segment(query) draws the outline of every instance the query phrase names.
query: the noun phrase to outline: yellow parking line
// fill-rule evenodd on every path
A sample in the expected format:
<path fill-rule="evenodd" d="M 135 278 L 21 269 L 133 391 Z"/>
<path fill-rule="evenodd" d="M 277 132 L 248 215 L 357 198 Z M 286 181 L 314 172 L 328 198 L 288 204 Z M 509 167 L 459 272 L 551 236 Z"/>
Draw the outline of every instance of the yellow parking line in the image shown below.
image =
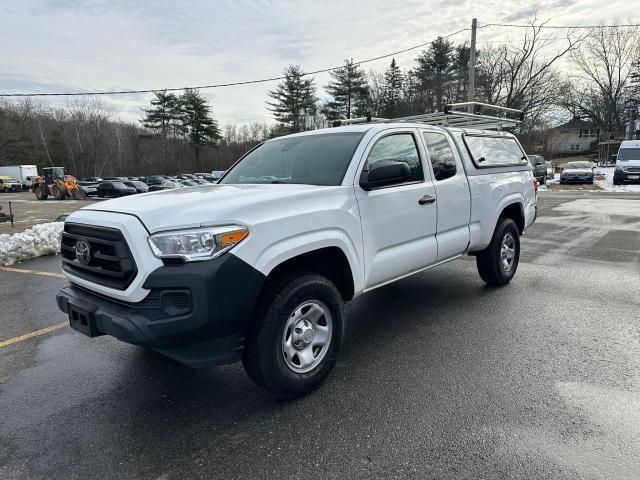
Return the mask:
<path fill-rule="evenodd" d="M 0 266 L 0 271 L 14 272 L 19 273 L 26 273 L 45 276 L 49 276 L 59 278 L 65 278 L 63 274 L 59 273 L 52 272 L 36 271 L 32 270 L 15 268 L 11 267 L 6 267 Z"/>
<path fill-rule="evenodd" d="M 68 325 L 68 322 L 63 322 L 58 324 L 48 327 L 26 334 L 6 340 L 0 342 L 0 348 L 32 338 L 36 336 L 42 335 L 48 333 L 58 330 Z"/>

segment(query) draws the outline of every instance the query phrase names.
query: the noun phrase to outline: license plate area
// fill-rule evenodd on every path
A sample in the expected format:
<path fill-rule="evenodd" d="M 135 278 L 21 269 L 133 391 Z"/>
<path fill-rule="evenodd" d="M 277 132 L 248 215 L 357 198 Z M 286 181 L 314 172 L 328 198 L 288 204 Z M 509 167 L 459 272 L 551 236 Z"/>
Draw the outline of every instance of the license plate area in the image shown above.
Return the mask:
<path fill-rule="evenodd" d="M 94 337 L 102 335 L 96 327 L 95 320 L 95 316 L 93 310 L 86 309 L 75 305 L 69 304 L 69 308 L 68 312 L 70 327 L 80 333 L 89 337 Z"/>

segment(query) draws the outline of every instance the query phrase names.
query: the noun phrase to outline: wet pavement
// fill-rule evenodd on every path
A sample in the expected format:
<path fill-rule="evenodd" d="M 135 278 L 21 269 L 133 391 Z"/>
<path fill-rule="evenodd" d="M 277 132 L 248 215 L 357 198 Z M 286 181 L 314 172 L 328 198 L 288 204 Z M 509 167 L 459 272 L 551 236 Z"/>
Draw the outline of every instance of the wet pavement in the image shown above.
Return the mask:
<path fill-rule="evenodd" d="M 360 297 L 348 306 L 347 342 L 334 372 L 316 393 L 294 402 L 279 402 L 249 382 L 240 365 L 195 371 L 149 351 L 106 337 L 90 340 L 65 327 L 0 347 L 0 478 L 122 478 L 153 479 L 214 478 L 565 478 L 640 479 L 640 195 L 578 192 L 541 194 L 539 218 L 522 240 L 523 251 L 517 275 L 509 286 L 494 290 L 483 285 L 469 257 L 408 278 Z M 32 272 L 59 272 L 59 257 L 47 257 L 13 266 L 30 272 L 0 271 L 0 342 L 65 322 L 55 305 L 55 292 L 66 283 L 64 279 Z"/>

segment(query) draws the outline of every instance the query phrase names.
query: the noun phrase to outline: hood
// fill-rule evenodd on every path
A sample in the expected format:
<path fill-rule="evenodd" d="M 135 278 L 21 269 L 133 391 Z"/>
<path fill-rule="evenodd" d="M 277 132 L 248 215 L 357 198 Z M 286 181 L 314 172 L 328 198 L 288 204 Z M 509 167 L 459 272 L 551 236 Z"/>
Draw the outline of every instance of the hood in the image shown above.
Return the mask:
<path fill-rule="evenodd" d="M 582 168 L 580 169 L 570 169 L 564 170 L 563 169 L 562 174 L 592 174 L 593 170 L 590 168 Z"/>
<path fill-rule="evenodd" d="M 640 159 L 631 159 L 633 160 L 619 161 L 616 164 L 616 166 L 620 166 L 624 169 L 626 169 L 630 167 L 640 167 Z"/>
<path fill-rule="evenodd" d="M 175 229 L 234 223 L 250 225 L 255 221 L 280 213 L 284 215 L 294 202 L 299 206 L 301 202 L 307 201 L 317 206 L 322 196 L 340 193 L 346 187 L 334 187 L 290 184 L 265 184 L 227 185 L 212 184 L 207 186 L 197 186 L 139 194 L 134 197 L 126 197 L 100 202 L 84 207 L 82 210 L 104 211 L 134 215 L 139 218 L 150 232 Z"/>

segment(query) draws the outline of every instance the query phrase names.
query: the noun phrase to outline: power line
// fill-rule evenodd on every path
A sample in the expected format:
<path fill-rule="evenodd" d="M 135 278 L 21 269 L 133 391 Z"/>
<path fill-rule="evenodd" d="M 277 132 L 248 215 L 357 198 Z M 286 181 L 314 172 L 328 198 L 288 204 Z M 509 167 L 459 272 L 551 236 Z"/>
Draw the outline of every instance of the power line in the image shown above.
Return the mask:
<path fill-rule="evenodd" d="M 477 27 L 480 28 L 485 28 L 495 26 L 502 27 L 525 28 L 531 28 L 564 29 L 595 29 L 618 28 L 640 27 L 640 24 L 630 24 L 608 25 L 572 25 L 568 26 L 548 25 L 514 24 L 490 23 L 488 24 L 483 24 Z"/>
<path fill-rule="evenodd" d="M 254 80 L 243 81 L 219 84 L 206 85 L 187 87 L 163 88 L 150 89 L 130 90 L 97 91 L 89 92 L 45 93 L 0 93 L 0 97 L 28 97 L 51 96 L 86 96 L 109 95 L 136 94 L 175 91 L 181 91 L 187 89 L 209 89 L 252 84 L 257 84 L 271 82 L 286 79 L 285 75 Z M 435 41 L 433 40 L 390 53 L 367 59 L 355 62 L 354 65 L 359 65 L 372 62 L 404 53 L 413 50 L 425 47 Z M 344 67 L 341 65 L 303 73 L 300 77 L 324 73 Z M 445 39 L 466 31 L 470 31 L 470 28 L 464 28 L 440 38 Z"/>

